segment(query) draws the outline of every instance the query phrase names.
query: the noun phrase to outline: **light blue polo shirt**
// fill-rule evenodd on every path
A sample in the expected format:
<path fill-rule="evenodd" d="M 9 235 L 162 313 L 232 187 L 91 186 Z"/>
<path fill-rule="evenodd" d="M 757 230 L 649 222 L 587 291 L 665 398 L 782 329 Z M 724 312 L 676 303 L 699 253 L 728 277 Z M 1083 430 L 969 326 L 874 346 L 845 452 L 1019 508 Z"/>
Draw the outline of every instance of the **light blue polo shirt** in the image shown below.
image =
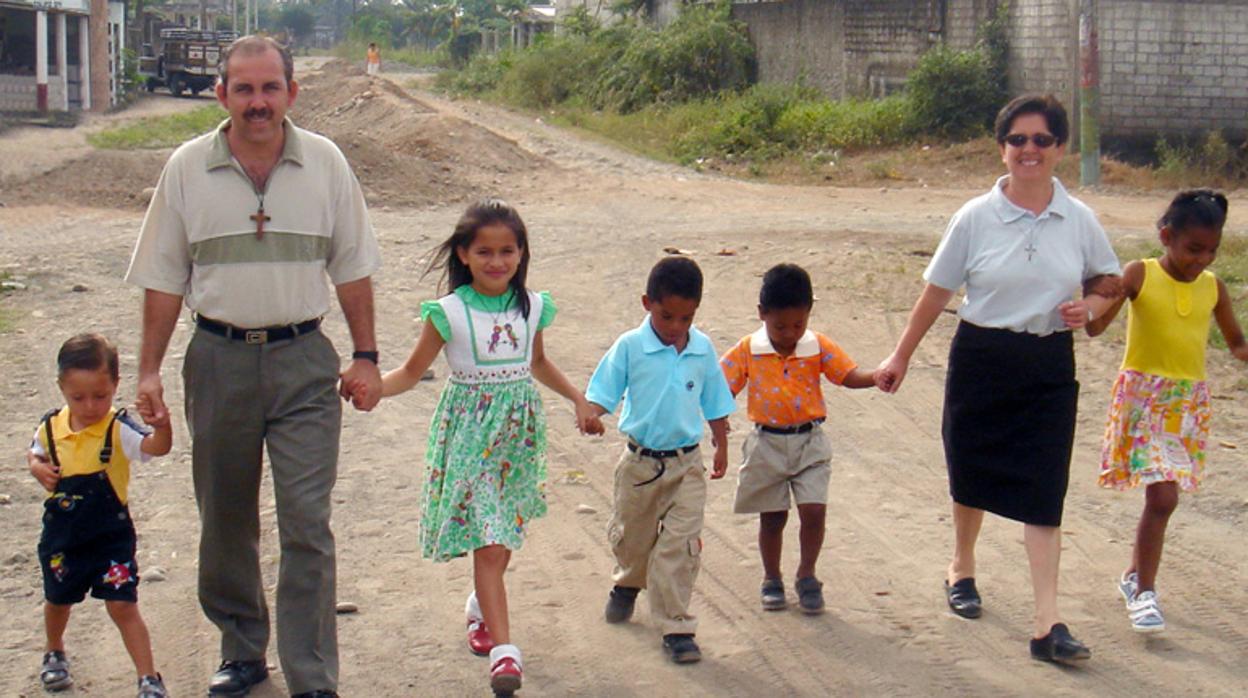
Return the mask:
<path fill-rule="evenodd" d="M 622 398 L 624 406 L 619 418 L 619 430 L 643 447 L 658 450 L 669 450 L 700 443 L 703 435 L 703 422 L 728 416 L 736 407 L 710 339 L 696 328 L 691 328 L 689 340 L 684 351 L 677 354 L 675 347 L 663 343 L 653 331 L 648 314 L 640 326 L 621 335 L 601 360 L 590 380 L 586 396 L 588 400 L 613 413 Z"/>

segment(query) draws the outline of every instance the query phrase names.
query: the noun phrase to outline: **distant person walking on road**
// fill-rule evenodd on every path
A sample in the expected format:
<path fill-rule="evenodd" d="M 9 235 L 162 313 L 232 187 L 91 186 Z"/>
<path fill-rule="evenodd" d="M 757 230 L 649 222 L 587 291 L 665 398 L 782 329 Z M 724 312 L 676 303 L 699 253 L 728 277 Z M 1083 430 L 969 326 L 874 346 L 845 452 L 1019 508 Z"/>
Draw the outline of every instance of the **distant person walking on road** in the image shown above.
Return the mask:
<path fill-rule="evenodd" d="M 142 226 L 126 280 L 145 289 L 137 406 L 148 424 L 167 417 L 159 369 L 184 302 L 193 312 L 197 326 L 184 356 L 186 417 L 191 434 L 194 489 L 200 515 L 199 598 L 205 614 L 222 632 L 220 667 L 209 685 L 209 695 L 242 695 L 269 676 L 265 656 L 271 631 L 259 555 L 260 521 L 258 499 L 265 448 L 271 465 L 281 552 L 276 595 L 278 653 L 289 692 L 308 698 L 336 696 L 338 673 L 335 542 L 330 526 L 332 492 L 337 474 L 343 394 L 360 410 L 370 410 L 380 398 L 371 278 L 381 262 L 360 186 L 341 151 L 328 139 L 297 127 L 284 116 L 298 94 L 290 52 L 270 38 L 250 36 L 235 41 L 225 53 L 216 94 L 230 116 L 220 127 L 179 147 L 166 164 Z M 331 304 L 326 276 L 334 286 L 354 343 L 353 361 L 341 376 L 339 354 L 319 327 Z"/>
<path fill-rule="evenodd" d="M 381 62 L 380 52 L 376 43 L 370 43 L 367 50 L 366 65 L 366 71 L 368 75 L 372 76 L 380 74 Z"/>

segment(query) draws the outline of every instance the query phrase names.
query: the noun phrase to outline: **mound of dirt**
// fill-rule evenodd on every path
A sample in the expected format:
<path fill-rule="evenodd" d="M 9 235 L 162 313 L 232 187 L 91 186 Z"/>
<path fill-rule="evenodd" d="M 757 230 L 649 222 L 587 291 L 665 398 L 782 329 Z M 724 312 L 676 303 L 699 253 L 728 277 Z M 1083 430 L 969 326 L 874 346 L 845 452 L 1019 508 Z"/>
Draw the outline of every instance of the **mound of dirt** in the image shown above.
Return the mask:
<path fill-rule="evenodd" d="M 388 80 L 369 78 L 357 65 L 337 59 L 301 80 L 299 97 L 292 111 L 292 118 L 303 127 L 326 135 L 337 143 L 351 163 L 371 203 L 417 206 L 471 200 L 496 190 L 506 176 L 548 165 L 544 159 L 522 149 L 517 143 L 459 119 L 441 114 Z"/>
<path fill-rule="evenodd" d="M 350 62 L 335 60 L 301 78 L 298 98 L 290 114 L 295 123 L 333 139 L 344 152 L 360 180 L 370 204 L 421 206 L 468 201 L 496 191 L 507 175 L 530 172 L 549 163 L 507 139 L 459 119 L 440 114 L 387 79 L 372 79 Z M 96 151 L 29 178 L 12 178 L 0 184 L 7 205 L 66 204 L 104 208 L 141 208 L 146 205 L 143 189 L 154 186 L 171 151 Z"/>

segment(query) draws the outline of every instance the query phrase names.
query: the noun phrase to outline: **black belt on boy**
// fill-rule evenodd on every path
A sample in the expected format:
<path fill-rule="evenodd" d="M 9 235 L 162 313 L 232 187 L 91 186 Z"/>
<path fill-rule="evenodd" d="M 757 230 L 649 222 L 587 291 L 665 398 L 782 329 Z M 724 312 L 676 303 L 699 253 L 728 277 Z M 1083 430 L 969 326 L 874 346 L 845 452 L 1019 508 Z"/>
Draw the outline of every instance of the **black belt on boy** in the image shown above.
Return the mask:
<path fill-rule="evenodd" d="M 800 434 L 809 432 L 826 420 L 823 417 L 797 425 L 782 427 L 758 424 L 760 430 L 768 433 L 784 435 Z"/>
<path fill-rule="evenodd" d="M 626 445 L 631 452 L 636 453 L 642 457 L 661 459 L 675 458 L 680 455 L 689 453 L 699 448 L 698 444 L 681 447 L 677 449 L 663 450 L 650 449 L 642 447 L 634 442 L 630 441 Z"/>
<path fill-rule="evenodd" d="M 248 344 L 262 344 L 291 339 L 315 331 L 321 323 L 321 319 L 317 318 L 294 324 L 249 329 L 236 327 L 232 325 L 207 318 L 197 314 L 195 320 L 198 327 L 208 332 L 231 340 L 244 342 Z"/>
<path fill-rule="evenodd" d="M 653 477 L 638 483 L 634 483 L 633 487 L 641 487 L 655 482 L 664 475 L 666 468 L 665 459 L 675 458 L 683 454 L 687 454 L 699 448 L 699 443 L 674 449 L 666 450 L 658 450 L 645 448 L 629 440 L 627 446 L 630 451 L 643 457 L 657 459 L 658 463 L 657 473 Z"/>

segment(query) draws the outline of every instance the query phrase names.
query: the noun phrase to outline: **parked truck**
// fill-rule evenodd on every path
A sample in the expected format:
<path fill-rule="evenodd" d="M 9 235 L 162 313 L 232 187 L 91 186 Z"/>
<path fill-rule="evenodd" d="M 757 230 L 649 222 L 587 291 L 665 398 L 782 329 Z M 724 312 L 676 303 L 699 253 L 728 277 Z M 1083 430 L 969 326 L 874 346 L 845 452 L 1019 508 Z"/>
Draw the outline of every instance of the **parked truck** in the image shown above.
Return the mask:
<path fill-rule="evenodd" d="M 225 50 L 238 36 L 235 31 L 200 31 L 177 27 L 161 28 L 155 45 L 145 44 L 139 62 L 139 72 L 145 79 L 146 91 L 153 92 L 157 87 L 165 86 L 173 96 L 180 97 L 185 90 L 195 95 L 204 90 L 213 88 L 218 74 L 218 64 Z"/>

